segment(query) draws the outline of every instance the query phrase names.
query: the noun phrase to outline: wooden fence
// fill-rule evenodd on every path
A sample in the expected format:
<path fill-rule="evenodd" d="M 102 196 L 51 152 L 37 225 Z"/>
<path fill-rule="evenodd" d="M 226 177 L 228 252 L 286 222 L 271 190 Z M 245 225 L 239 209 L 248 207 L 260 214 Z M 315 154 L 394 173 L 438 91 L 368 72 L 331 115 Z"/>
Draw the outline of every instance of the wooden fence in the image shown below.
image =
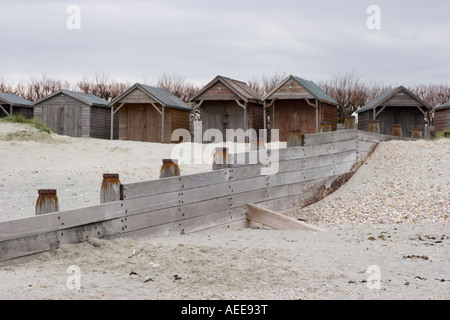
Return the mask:
<path fill-rule="evenodd" d="M 5 264 L 41 253 L 65 244 L 79 243 L 87 240 L 90 236 L 101 238 L 152 236 L 189 233 L 210 228 L 221 227 L 235 228 L 247 226 L 246 211 L 246 204 L 251 203 L 270 210 L 279 211 L 297 207 L 302 207 L 315 201 L 341 177 L 353 173 L 380 141 L 391 139 L 392 137 L 352 130 L 304 135 L 304 146 L 280 149 L 278 154 L 279 160 L 277 173 L 272 175 L 261 175 L 261 169 L 269 165 L 257 164 L 244 165 L 233 163 L 227 168 L 205 173 L 165 178 L 143 182 L 125 184 L 121 185 L 121 200 L 81 209 L 44 214 L 24 219 L 8 221 L 0 223 L 0 263 Z M 253 155 L 249 153 L 244 156 L 248 158 Z"/>

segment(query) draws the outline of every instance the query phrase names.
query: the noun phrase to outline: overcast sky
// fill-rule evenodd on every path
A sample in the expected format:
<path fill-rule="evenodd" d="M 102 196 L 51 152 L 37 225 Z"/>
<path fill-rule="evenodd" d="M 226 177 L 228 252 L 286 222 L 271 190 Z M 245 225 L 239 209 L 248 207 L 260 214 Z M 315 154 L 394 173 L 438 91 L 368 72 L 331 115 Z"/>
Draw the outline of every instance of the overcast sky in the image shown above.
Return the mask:
<path fill-rule="evenodd" d="M 365 78 L 393 85 L 411 85 L 419 83 L 440 83 L 450 85 L 450 0 L 397 0 L 393 1 L 369 0 L 332 1 L 324 0 L 257 0 L 173 0 L 151 1 L 50 0 L 46 1 L 28 0 L 0 0 L 0 75 L 14 81 L 27 81 L 30 73 L 34 75 L 46 74 L 51 77 L 73 82 L 105 72 L 117 81 L 141 82 L 152 81 L 164 73 L 181 75 L 201 85 L 207 83 L 218 74 L 245 81 L 276 73 L 296 75 L 317 82 L 353 71 Z M 377 5 L 380 10 L 379 21 L 374 11 L 367 13 L 369 5 Z M 80 12 L 79 21 L 68 7 L 76 5 Z M 380 22 L 379 29 L 369 29 L 368 25 Z"/>

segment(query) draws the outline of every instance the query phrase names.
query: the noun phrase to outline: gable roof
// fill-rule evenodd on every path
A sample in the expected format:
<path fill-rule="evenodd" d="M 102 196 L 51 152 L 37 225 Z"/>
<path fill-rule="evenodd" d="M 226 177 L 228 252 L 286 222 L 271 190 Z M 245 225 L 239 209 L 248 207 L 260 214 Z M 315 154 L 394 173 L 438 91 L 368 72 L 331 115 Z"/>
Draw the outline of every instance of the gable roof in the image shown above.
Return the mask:
<path fill-rule="evenodd" d="M 17 95 L 9 93 L 1 92 L 0 93 L 0 104 L 3 102 L 10 105 L 15 106 L 21 106 L 32 107 L 32 102 L 21 97 Z"/>
<path fill-rule="evenodd" d="M 406 93 L 412 98 L 428 109 L 431 109 L 431 107 L 419 98 L 409 90 L 403 86 L 400 86 L 386 91 L 381 94 L 368 103 L 363 107 L 357 110 L 356 113 L 359 113 L 367 111 L 375 108 L 381 105 L 392 97 L 398 93 L 402 91 Z"/>
<path fill-rule="evenodd" d="M 77 100 L 90 106 L 93 106 L 108 107 L 109 102 L 105 100 L 94 95 L 63 89 L 61 89 L 47 96 L 37 100 L 34 103 L 35 105 L 43 102 L 59 94 L 65 94 L 70 97 Z"/>
<path fill-rule="evenodd" d="M 108 105 L 112 106 L 123 98 L 129 94 L 134 90 L 139 88 L 145 93 L 162 105 L 178 109 L 187 110 L 192 110 L 192 108 L 178 97 L 169 91 L 165 89 L 151 86 L 139 83 L 136 83 L 123 93 L 111 101 Z"/>
<path fill-rule="evenodd" d="M 261 95 L 257 91 L 253 89 L 244 82 L 219 75 L 218 75 L 198 92 L 194 96 L 190 98 L 190 101 L 194 101 L 198 97 L 210 88 L 215 84 L 220 81 L 229 89 L 241 99 L 247 102 L 250 100 L 261 100 Z"/>
<path fill-rule="evenodd" d="M 435 110 L 442 110 L 450 108 L 450 101 L 448 102 L 443 104 L 435 108 Z"/>
<path fill-rule="evenodd" d="M 278 85 L 267 94 L 262 100 L 264 101 L 270 98 L 270 96 L 280 89 L 282 86 L 290 80 L 294 80 L 298 84 L 310 93 L 315 99 L 332 104 L 337 105 L 337 102 L 312 81 L 301 78 L 297 76 L 290 75 L 286 78 Z"/>

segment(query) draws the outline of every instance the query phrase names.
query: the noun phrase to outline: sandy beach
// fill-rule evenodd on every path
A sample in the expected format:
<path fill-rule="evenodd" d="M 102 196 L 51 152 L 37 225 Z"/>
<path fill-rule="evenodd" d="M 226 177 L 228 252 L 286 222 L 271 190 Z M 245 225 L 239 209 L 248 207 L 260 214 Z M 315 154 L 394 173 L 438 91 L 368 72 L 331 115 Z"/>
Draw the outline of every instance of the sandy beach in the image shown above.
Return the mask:
<path fill-rule="evenodd" d="M 393 141 L 381 143 L 369 159 L 348 182 L 335 192 L 319 202 L 302 209 L 291 210 L 285 214 L 324 228 L 325 232 L 253 229 L 249 228 L 234 230 L 213 229 L 191 234 L 167 237 L 107 240 L 94 238 L 84 243 L 64 246 L 43 254 L 29 262 L 0 267 L 0 299 L 281 299 L 429 299 L 446 300 L 450 298 L 450 242 L 449 223 L 450 201 L 450 140 L 434 141 Z M 121 181 L 134 182 L 158 178 L 162 158 L 170 158 L 173 145 L 89 139 L 79 139 L 39 133 L 19 125 L 0 123 L 0 152 L 3 164 L 0 170 L 0 222 L 33 215 L 38 188 L 57 188 L 62 210 L 98 204 L 102 174 L 109 172 L 119 173 Z M 181 166 L 181 174 L 211 171 L 211 164 Z"/>

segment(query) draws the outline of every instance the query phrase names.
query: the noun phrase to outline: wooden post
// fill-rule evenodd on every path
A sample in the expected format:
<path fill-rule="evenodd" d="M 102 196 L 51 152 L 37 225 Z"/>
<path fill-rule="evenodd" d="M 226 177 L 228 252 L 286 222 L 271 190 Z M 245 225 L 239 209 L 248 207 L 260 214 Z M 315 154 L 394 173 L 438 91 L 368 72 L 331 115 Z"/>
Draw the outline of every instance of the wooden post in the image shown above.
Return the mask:
<path fill-rule="evenodd" d="M 164 140 L 164 126 L 165 118 L 164 120 L 165 116 L 165 109 L 163 104 L 162 108 L 161 117 L 162 117 L 161 130 L 161 143 L 162 143 L 166 142 Z"/>
<path fill-rule="evenodd" d="M 381 133 L 380 132 L 379 120 L 372 120 L 371 122 L 370 120 L 369 128 L 369 132 L 377 133 Z"/>
<path fill-rule="evenodd" d="M 228 167 L 229 156 L 228 152 L 228 148 L 224 147 L 217 147 L 215 151 L 213 158 L 213 162 L 212 167 L 213 170 L 218 170 L 223 169 Z"/>
<path fill-rule="evenodd" d="M 116 110 L 114 110 L 114 106 L 111 106 L 111 135 L 110 139 L 113 140 L 114 128 L 114 116 L 124 105 L 124 103 L 121 103 Z"/>
<path fill-rule="evenodd" d="M 302 146 L 303 142 L 303 138 L 302 131 L 300 130 L 290 130 L 290 133 L 287 142 L 287 147 L 293 147 Z"/>
<path fill-rule="evenodd" d="M 250 151 L 263 150 L 267 149 L 266 148 L 265 146 L 264 139 L 262 138 L 255 138 L 251 140 Z"/>
<path fill-rule="evenodd" d="M 3 110 L 3 111 L 8 117 L 12 115 L 12 110 L 11 108 L 13 107 L 10 107 L 10 111 L 8 112 L 0 103 L 0 109 Z"/>
<path fill-rule="evenodd" d="M 266 116 L 267 118 L 266 105 L 266 101 L 264 101 L 263 104 L 263 128 L 266 129 L 267 129 L 267 121 Z"/>
<path fill-rule="evenodd" d="M 162 162 L 163 163 L 160 171 L 160 175 L 159 178 L 164 178 L 168 177 L 179 176 L 180 174 L 180 170 L 178 165 L 178 161 L 175 159 L 163 159 Z"/>
<path fill-rule="evenodd" d="M 333 131 L 331 129 L 331 123 L 327 122 L 321 122 L 320 125 L 320 132 L 329 132 Z"/>
<path fill-rule="evenodd" d="M 36 202 L 35 210 L 35 214 L 38 215 L 55 212 L 59 211 L 59 203 L 57 195 L 57 190 L 51 189 L 42 189 L 38 190 L 38 192 L 39 196 Z"/>
<path fill-rule="evenodd" d="M 110 140 L 113 140 L 114 132 L 114 108 L 115 107 L 111 106 L 111 113 L 110 126 L 111 124 L 110 131 Z"/>
<path fill-rule="evenodd" d="M 346 116 L 345 121 L 345 122 L 344 126 L 346 130 L 350 129 L 354 129 L 355 127 L 355 116 Z"/>
<path fill-rule="evenodd" d="M 119 201 L 120 199 L 120 185 L 119 174 L 116 174 L 106 173 L 104 174 L 103 175 L 103 179 L 101 187 L 100 196 L 100 202 L 101 204 L 109 202 Z"/>
<path fill-rule="evenodd" d="M 401 124 L 394 124 L 393 123 L 391 132 L 392 136 L 395 136 L 402 137 L 402 129 Z"/>
<path fill-rule="evenodd" d="M 422 139 L 422 130 L 420 129 L 413 129 L 412 132 L 411 138 L 418 139 Z"/>
<path fill-rule="evenodd" d="M 318 100 L 316 99 L 314 104 L 309 101 L 309 99 L 305 99 L 306 102 L 311 106 L 315 108 L 315 116 L 316 128 L 316 132 L 322 132 L 321 127 L 320 125 L 319 127 L 319 107 Z"/>

